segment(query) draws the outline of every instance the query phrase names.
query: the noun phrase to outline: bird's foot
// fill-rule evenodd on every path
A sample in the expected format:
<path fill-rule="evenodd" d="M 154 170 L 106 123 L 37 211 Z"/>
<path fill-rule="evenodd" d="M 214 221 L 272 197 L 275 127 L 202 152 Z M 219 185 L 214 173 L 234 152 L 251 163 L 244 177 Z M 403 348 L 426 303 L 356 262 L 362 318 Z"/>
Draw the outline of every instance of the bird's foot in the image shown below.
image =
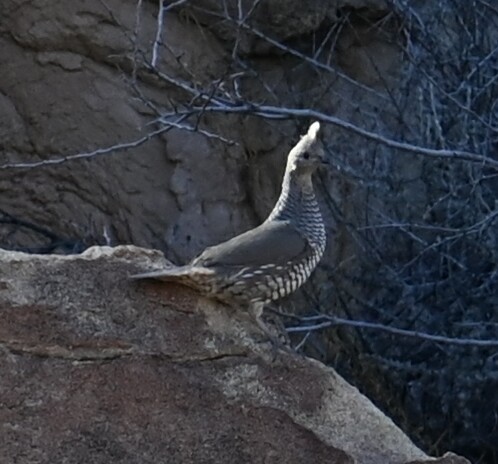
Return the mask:
<path fill-rule="evenodd" d="M 286 351 L 284 352 L 295 354 L 295 351 L 284 343 L 263 321 L 260 316 L 255 318 L 255 319 L 258 326 L 265 335 L 268 341 L 270 342 L 272 350 L 272 360 L 275 360 L 279 350 Z"/>

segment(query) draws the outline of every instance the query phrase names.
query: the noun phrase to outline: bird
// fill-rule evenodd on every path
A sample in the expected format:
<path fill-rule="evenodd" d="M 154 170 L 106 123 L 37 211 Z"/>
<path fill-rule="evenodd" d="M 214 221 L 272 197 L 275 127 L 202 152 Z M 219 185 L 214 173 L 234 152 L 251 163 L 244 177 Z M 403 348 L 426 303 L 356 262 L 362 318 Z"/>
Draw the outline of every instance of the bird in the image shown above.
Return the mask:
<path fill-rule="evenodd" d="M 260 328 L 274 341 L 274 338 L 262 320 L 263 309 L 269 303 L 282 298 L 294 292 L 306 282 L 322 257 L 326 246 L 326 230 L 318 202 L 315 195 L 312 176 L 319 166 L 328 164 L 322 144 L 318 136 L 321 124 L 317 121 L 311 124 L 307 132 L 289 152 L 280 195 L 272 211 L 262 224 L 229 240 L 207 248 L 189 263 L 183 266 L 177 266 L 131 275 L 132 279 L 152 279 L 183 284 L 195 289 L 204 295 L 232 305 L 244 306 L 254 318 Z"/>

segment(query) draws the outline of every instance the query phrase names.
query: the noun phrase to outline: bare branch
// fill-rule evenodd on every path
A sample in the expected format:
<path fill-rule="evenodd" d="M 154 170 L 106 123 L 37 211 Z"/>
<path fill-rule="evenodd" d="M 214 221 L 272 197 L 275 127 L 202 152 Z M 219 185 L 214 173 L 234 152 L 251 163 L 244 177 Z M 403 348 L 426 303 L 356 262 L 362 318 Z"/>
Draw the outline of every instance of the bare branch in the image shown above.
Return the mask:
<path fill-rule="evenodd" d="M 81 153 L 55 158 L 43 160 L 37 162 L 11 163 L 0 165 L 0 170 L 13 169 L 24 169 L 35 168 L 43 166 L 55 165 L 64 163 L 64 162 L 91 158 L 125 150 L 139 146 L 156 136 L 172 129 L 172 124 L 153 131 L 142 137 L 131 142 L 121 143 L 89 152 Z"/>
<path fill-rule="evenodd" d="M 269 119 L 285 119 L 293 117 L 319 120 L 323 122 L 329 123 L 348 131 L 391 148 L 406 152 L 436 158 L 452 160 L 470 161 L 492 169 L 498 170 L 498 161 L 488 157 L 474 153 L 461 150 L 439 149 L 433 149 L 419 146 L 404 142 L 400 142 L 362 128 L 354 124 L 334 116 L 329 115 L 315 110 L 269 106 L 251 103 L 234 106 L 223 106 L 219 105 L 202 107 L 203 111 L 210 112 L 252 114 Z M 193 111 L 201 109 L 199 108 L 194 108 Z"/>
<path fill-rule="evenodd" d="M 367 329 L 383 331 L 395 335 L 409 337 L 439 343 L 463 346 L 492 347 L 498 347 L 498 340 L 482 340 L 470 338 L 455 338 L 438 335 L 434 335 L 417 331 L 408 330 L 391 327 L 382 324 L 345 319 L 326 315 L 321 315 L 308 318 L 304 317 L 300 318 L 304 323 L 313 320 L 323 321 L 312 325 L 295 326 L 286 328 L 287 333 L 296 333 L 317 331 L 336 326 L 343 326 L 356 327 L 360 329 Z"/>

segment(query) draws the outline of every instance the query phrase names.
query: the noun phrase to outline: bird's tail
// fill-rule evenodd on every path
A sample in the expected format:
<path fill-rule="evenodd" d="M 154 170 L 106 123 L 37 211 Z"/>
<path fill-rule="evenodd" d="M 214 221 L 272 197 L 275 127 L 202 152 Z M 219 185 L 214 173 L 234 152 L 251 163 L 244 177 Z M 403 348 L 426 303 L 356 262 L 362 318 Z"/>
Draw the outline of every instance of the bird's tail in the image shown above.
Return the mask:
<path fill-rule="evenodd" d="M 203 267 L 199 267 L 188 265 L 183 266 L 167 268 L 131 275 L 129 279 L 137 280 L 150 279 L 169 282 L 177 282 L 191 287 L 198 288 L 203 287 L 202 283 L 212 275 L 214 271 Z"/>

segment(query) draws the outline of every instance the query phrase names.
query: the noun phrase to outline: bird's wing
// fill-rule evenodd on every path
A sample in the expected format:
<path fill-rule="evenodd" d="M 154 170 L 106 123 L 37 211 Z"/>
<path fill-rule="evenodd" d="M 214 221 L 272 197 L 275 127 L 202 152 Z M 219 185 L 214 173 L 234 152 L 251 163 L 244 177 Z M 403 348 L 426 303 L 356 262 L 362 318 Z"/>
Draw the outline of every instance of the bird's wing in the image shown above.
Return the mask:
<path fill-rule="evenodd" d="M 195 266 L 213 267 L 220 266 L 259 266 L 267 264 L 284 264 L 309 251 L 310 246 L 305 238 L 287 221 L 270 221 L 218 245 L 208 248 L 191 263 Z"/>

